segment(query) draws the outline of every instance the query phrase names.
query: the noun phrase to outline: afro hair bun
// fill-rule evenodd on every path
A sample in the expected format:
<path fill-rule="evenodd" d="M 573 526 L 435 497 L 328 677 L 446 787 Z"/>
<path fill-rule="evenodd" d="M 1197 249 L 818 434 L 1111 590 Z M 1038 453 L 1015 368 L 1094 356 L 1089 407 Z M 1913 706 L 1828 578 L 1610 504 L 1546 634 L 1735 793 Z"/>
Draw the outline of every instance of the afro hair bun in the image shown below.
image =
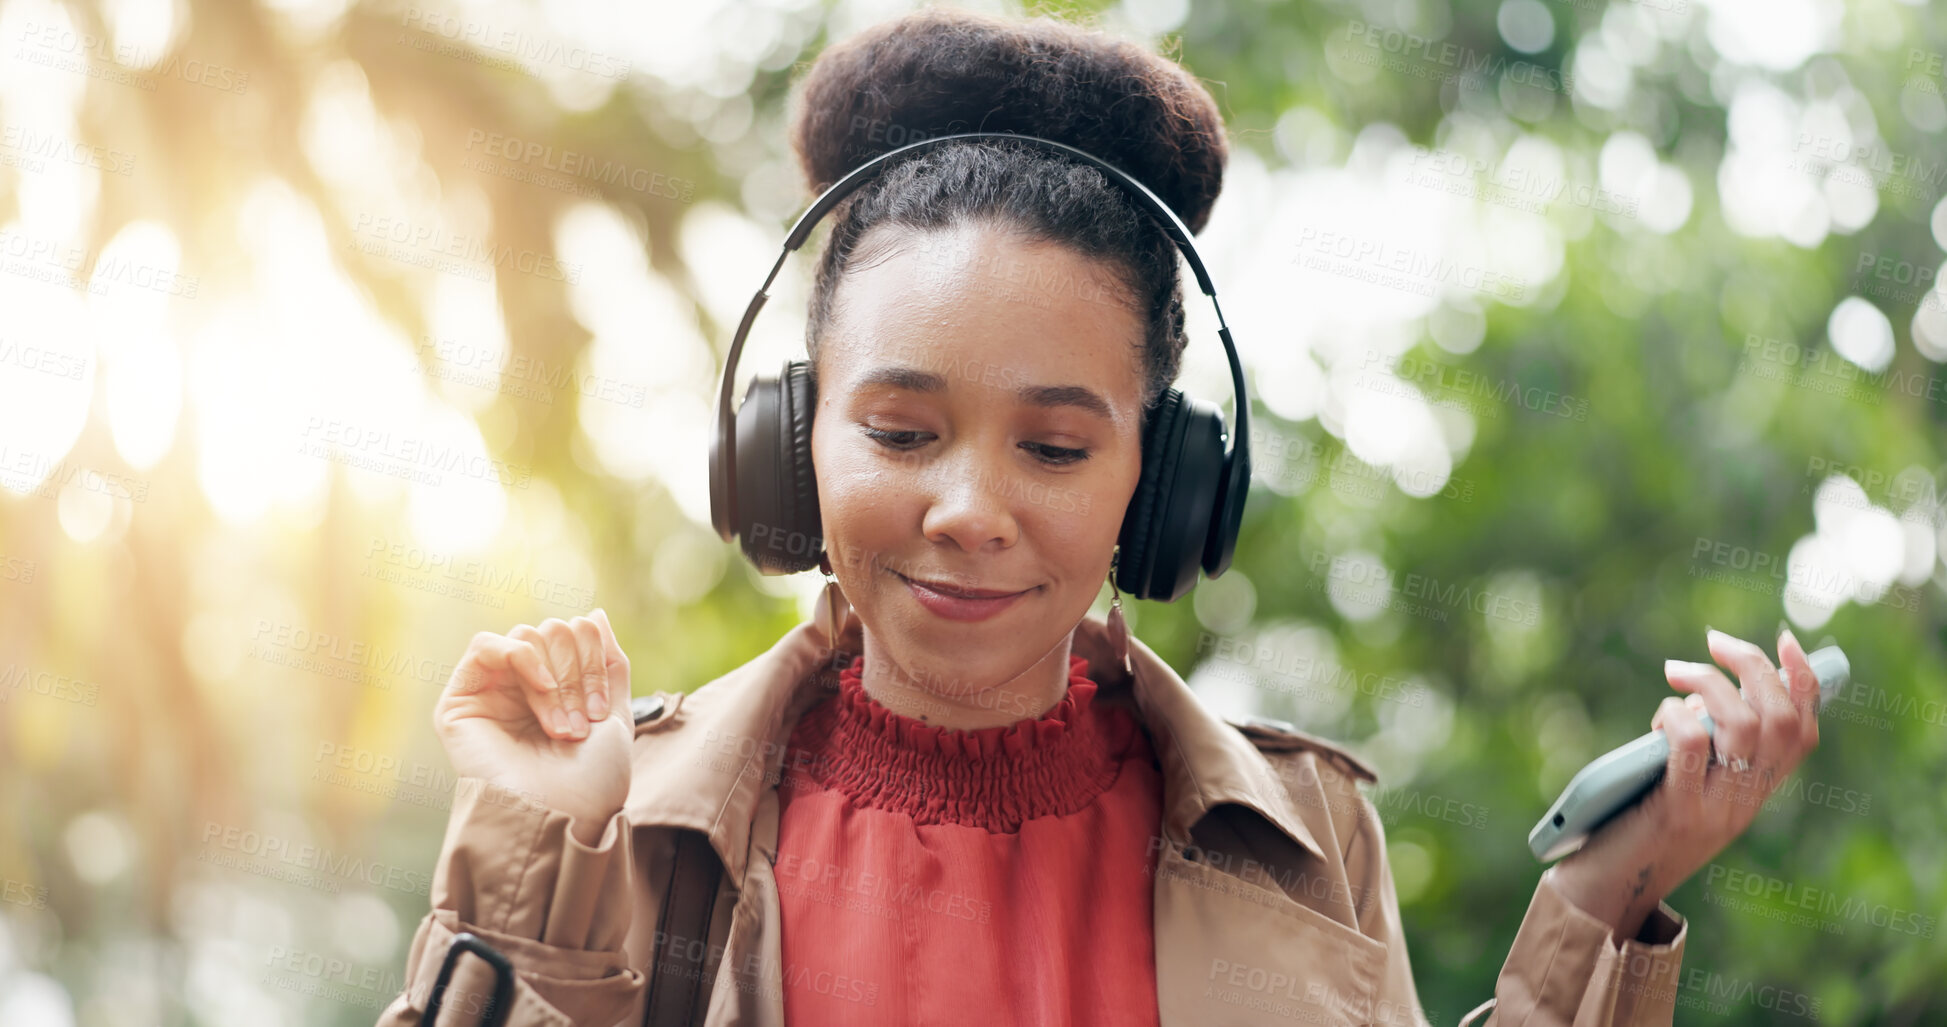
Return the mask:
<path fill-rule="evenodd" d="M 790 138 L 805 180 L 816 194 L 873 157 L 916 141 L 957 132 L 1001 131 L 1045 137 L 1083 150 L 1131 174 L 1169 205 L 1194 233 L 1202 230 L 1221 188 L 1228 147 L 1220 114 L 1211 94 L 1180 65 L 1136 43 L 1049 18 L 1009 19 L 935 6 L 877 24 L 827 48 L 803 75 Z"/>

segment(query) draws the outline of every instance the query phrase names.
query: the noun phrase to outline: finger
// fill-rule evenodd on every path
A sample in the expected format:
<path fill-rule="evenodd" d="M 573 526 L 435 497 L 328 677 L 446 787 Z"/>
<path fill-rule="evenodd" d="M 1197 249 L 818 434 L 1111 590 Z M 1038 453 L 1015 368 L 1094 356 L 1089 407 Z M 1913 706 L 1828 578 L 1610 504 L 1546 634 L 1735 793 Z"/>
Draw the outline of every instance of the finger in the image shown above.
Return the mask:
<path fill-rule="evenodd" d="M 1679 698 L 1672 696 L 1666 696 L 1660 701 L 1657 709 L 1653 716 L 1651 724 L 1652 730 L 1660 730 L 1665 716 L 1666 709 L 1673 703 L 1682 702 Z"/>
<path fill-rule="evenodd" d="M 601 629 L 604 643 L 604 654 L 610 689 L 608 699 L 610 708 L 627 710 L 632 696 L 629 661 L 619 643 L 605 610 L 597 607 L 590 615 L 590 619 L 595 621 Z"/>
<path fill-rule="evenodd" d="M 1737 674 L 1741 682 L 1744 703 L 1757 714 L 1759 728 L 1756 748 L 1738 753 L 1761 767 L 1769 768 L 1786 758 L 1785 751 L 1797 734 L 1796 713 L 1775 668 L 1762 648 L 1755 644 L 1712 629 L 1709 642 L 1714 657 Z"/>
<path fill-rule="evenodd" d="M 605 649 L 600 629 L 593 621 L 585 617 L 577 617 L 569 622 L 577 643 L 578 657 L 582 687 L 582 713 L 591 724 L 600 722 L 608 716 L 608 684 Z"/>
<path fill-rule="evenodd" d="M 1798 740 L 1801 754 L 1817 747 L 1819 739 L 1819 710 L 1820 686 L 1807 654 L 1788 627 L 1782 633 L 1778 646 L 1781 667 L 1785 670 L 1790 685 L 1789 692 L 1799 716 L 1799 729 Z"/>
<path fill-rule="evenodd" d="M 580 664 L 580 648 L 573 628 L 561 618 L 547 618 L 538 627 L 546 640 L 550 662 L 563 686 L 559 693 L 561 710 L 569 727 L 569 736 L 576 739 L 585 738 L 588 725 L 584 710 L 584 695 L 585 683 Z"/>
<path fill-rule="evenodd" d="M 1676 697 L 1665 697 L 1657 715 L 1671 751 L 1666 763 L 1665 777 L 1670 787 L 1694 795 L 1702 795 L 1709 758 L 1710 740 L 1698 719 L 1696 712 Z"/>
<path fill-rule="evenodd" d="M 529 640 L 483 632 L 476 640 L 482 640 L 477 663 L 483 670 L 511 672 L 544 732 L 560 733 L 546 713 L 554 708 L 560 684 L 549 668 L 541 650 Z M 483 683 L 487 676 L 483 674 L 479 678 Z"/>
<path fill-rule="evenodd" d="M 572 641 L 568 641 L 566 659 L 542 628 L 550 625 L 545 620 L 541 627 L 520 624 L 510 631 L 509 636 L 525 643 L 537 650 L 557 683 L 556 687 L 544 695 L 536 696 L 535 711 L 537 718 L 547 729 L 552 737 L 573 738 L 573 726 L 566 707 L 564 694 L 567 690 L 578 686 L 573 653 Z"/>
<path fill-rule="evenodd" d="M 468 648 L 451 676 L 446 690 L 447 694 L 456 697 L 474 695 L 486 689 L 490 673 L 508 670 L 506 654 L 501 644 L 507 641 L 505 637 L 491 632 L 481 631 L 469 641 Z"/>
<path fill-rule="evenodd" d="M 1687 703 L 1695 710 L 1700 713 L 1705 711 L 1701 704 L 1701 696 L 1693 694 L 1682 697 L 1667 696 L 1662 699 L 1652 719 L 1651 726 L 1653 730 L 1660 730 L 1665 716 L 1665 710 L 1669 705 L 1677 703 Z"/>
<path fill-rule="evenodd" d="M 1714 665 L 1669 659 L 1666 663 L 1666 678 L 1676 690 L 1700 696 L 1713 722 L 1715 751 L 1724 762 L 1740 759 L 1751 759 L 1760 741 L 1760 725 L 1758 717 L 1726 675 Z"/>

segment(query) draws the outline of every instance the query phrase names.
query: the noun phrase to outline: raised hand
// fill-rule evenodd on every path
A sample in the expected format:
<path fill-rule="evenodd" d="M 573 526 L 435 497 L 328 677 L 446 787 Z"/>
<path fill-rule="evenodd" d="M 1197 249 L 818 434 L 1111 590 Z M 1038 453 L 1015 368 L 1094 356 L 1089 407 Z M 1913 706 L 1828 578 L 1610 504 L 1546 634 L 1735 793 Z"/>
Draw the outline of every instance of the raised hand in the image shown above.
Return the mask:
<path fill-rule="evenodd" d="M 616 640 L 604 610 L 566 620 L 551 618 L 537 626 L 519 625 L 504 635 L 484 631 L 474 636 L 434 708 L 434 727 L 459 775 L 480 778 L 527 795 L 574 818 L 572 830 L 583 843 L 596 844 L 601 828 L 625 803 L 629 787 L 631 738 L 629 663 Z"/>
<path fill-rule="evenodd" d="M 1665 697 L 1650 725 L 1667 735 L 1671 749 L 1663 779 L 1638 803 L 1598 830 L 1586 845 L 1549 870 L 1578 906 L 1615 926 L 1621 938 L 1632 937 L 1657 903 L 1745 831 L 1767 799 L 1818 744 L 1818 680 L 1799 641 L 1786 629 L 1777 643 L 1782 674 L 1758 645 L 1713 630 L 1707 636 L 1711 657 L 1740 678 L 1736 685 L 1715 665 L 1675 660 L 1666 661 L 1666 680 L 1686 697 Z M 1706 711 L 1714 724 L 1714 743 L 1698 719 Z"/>

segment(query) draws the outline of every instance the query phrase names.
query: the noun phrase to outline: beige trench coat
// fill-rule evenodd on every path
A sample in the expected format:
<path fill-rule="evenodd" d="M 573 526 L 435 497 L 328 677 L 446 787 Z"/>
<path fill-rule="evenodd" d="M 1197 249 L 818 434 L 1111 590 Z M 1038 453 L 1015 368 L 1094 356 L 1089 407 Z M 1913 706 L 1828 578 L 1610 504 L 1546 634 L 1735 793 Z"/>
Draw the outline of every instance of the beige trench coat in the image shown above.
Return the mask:
<path fill-rule="evenodd" d="M 707 1024 L 782 1027 L 784 978 L 861 1000 L 860 1022 L 877 1022 L 857 981 L 780 966 L 777 784 L 788 734 L 802 712 L 836 687 L 836 666 L 819 627 L 807 621 L 788 632 L 767 652 L 694 692 L 638 697 L 630 797 L 593 848 L 568 834 L 568 814 L 523 801 L 478 779 L 462 778 L 433 877 L 430 912 L 416 930 L 407 959 L 404 991 L 381 1013 L 381 1027 L 417 1024 L 454 934 L 470 930 L 509 958 L 518 972 L 509 1025 L 638 1025 L 642 1019 L 658 917 L 677 827 L 705 832 L 724 867 L 709 939 L 722 961 L 707 1001 Z M 1333 744 L 1265 722 L 1230 723 L 1210 713 L 1173 669 L 1138 639 L 1129 639 L 1133 677 L 1111 659 L 1104 621 L 1092 616 L 1077 626 L 1072 644 L 1100 685 L 1096 701 L 1122 704 L 1148 727 L 1165 788 L 1154 887 L 1156 994 L 1162 1025 L 1427 1024 L 1415 990 L 1379 815 L 1354 779 L 1376 780 L 1368 767 Z M 1545 875 L 1539 883 L 1496 983 L 1494 995 L 1461 1021 L 1505 1025 L 1670 1025 L 1687 923 L 1661 904 L 1635 939 L 1616 945 L 1606 924 L 1574 907 Z M 440 1015 L 441 1024 L 477 1024 L 493 975 L 482 959 L 461 956 Z M 860 651 L 857 613 L 847 623 L 841 649 Z"/>

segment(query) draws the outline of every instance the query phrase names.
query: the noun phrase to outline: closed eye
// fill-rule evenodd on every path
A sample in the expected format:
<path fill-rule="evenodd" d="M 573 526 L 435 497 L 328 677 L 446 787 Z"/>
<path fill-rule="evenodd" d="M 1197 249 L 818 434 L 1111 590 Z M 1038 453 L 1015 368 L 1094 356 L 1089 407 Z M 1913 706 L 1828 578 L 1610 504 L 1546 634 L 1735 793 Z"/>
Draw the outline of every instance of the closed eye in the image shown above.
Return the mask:
<path fill-rule="evenodd" d="M 1031 442 L 1022 442 L 1021 447 L 1035 453 L 1042 462 L 1051 466 L 1059 466 L 1078 462 L 1090 458 L 1089 450 L 1054 446 Z M 928 433 L 911 430 L 901 430 L 891 431 L 862 426 L 864 434 L 890 449 L 897 451 L 911 451 L 924 443 L 915 437 Z"/>

